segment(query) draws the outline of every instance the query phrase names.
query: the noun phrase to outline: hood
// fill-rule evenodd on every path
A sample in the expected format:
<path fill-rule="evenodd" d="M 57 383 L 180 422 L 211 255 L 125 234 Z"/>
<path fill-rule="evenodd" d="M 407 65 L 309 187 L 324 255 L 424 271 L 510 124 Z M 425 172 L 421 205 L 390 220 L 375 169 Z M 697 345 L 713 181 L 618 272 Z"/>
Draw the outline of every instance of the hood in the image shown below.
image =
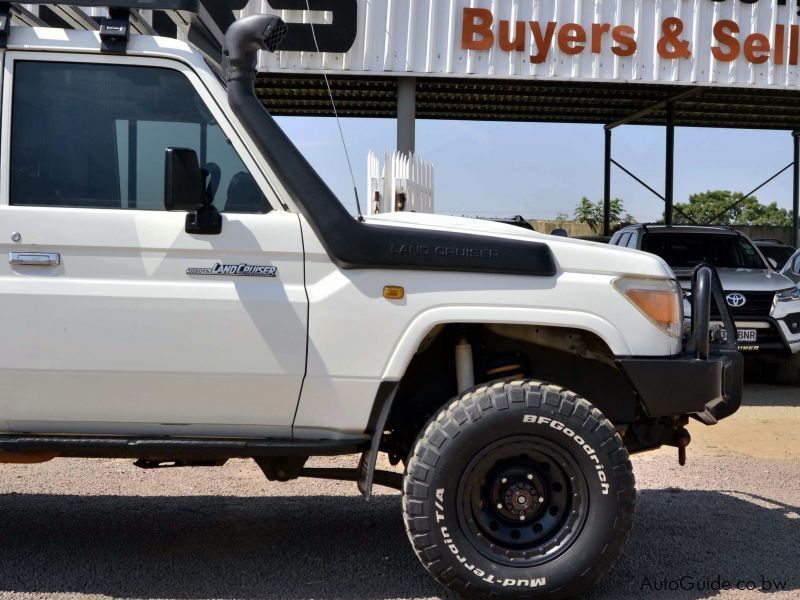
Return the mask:
<path fill-rule="evenodd" d="M 794 282 L 785 276 L 772 270 L 762 269 L 747 269 L 721 268 L 717 270 L 724 290 L 728 291 L 775 292 L 785 290 L 796 286 Z M 684 289 L 691 288 L 692 269 L 675 269 L 675 273 Z"/>
<path fill-rule="evenodd" d="M 615 275 L 635 275 L 651 277 L 674 277 L 672 272 L 663 260 L 655 255 L 631 249 L 593 242 L 543 234 L 513 225 L 486 220 L 424 213 L 402 212 L 394 212 L 366 217 L 366 223 L 431 230 L 459 232 L 478 235 L 489 235 L 503 238 L 534 241 L 547 244 L 553 253 L 559 270 L 564 271 L 600 273 Z"/>

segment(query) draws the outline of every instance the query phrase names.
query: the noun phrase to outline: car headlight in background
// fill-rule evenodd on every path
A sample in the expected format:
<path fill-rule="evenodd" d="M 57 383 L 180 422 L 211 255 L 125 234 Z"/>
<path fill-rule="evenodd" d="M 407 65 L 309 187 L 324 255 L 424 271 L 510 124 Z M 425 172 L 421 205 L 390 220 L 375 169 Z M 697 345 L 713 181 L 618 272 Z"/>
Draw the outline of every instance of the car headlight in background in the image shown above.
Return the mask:
<path fill-rule="evenodd" d="M 800 286 L 787 290 L 776 293 L 776 302 L 786 302 L 791 301 L 800 300 Z"/>
<path fill-rule="evenodd" d="M 666 279 L 653 279 L 629 277 L 622 277 L 614 281 L 614 286 L 652 322 L 671 336 L 679 339 L 682 335 L 682 314 L 683 294 L 677 281 Z"/>

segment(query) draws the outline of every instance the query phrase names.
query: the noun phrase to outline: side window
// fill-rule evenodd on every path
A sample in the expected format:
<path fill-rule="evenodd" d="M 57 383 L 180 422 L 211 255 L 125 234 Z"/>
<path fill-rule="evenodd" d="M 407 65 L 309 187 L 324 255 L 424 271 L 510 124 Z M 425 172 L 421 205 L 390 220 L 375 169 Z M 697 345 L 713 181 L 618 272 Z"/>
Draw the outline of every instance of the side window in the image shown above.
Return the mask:
<path fill-rule="evenodd" d="M 10 201 L 12 205 L 158 210 L 164 210 L 165 151 L 169 147 L 189 148 L 196 151 L 214 198 L 214 204 L 220 212 L 263 213 L 271 208 L 251 175 L 187 78 L 179 72 L 164 68 L 114 65 L 20 61 L 15 63 L 12 112 Z"/>
<path fill-rule="evenodd" d="M 631 232 L 627 232 L 622 234 L 618 241 L 617 245 L 622 246 L 627 246 L 629 240 L 631 236 Z"/>
<path fill-rule="evenodd" d="M 636 249 L 637 247 L 637 242 L 638 236 L 636 232 L 632 232 L 630 236 L 630 238 L 627 244 L 628 247 L 631 248 Z"/>
<path fill-rule="evenodd" d="M 799 254 L 794 262 L 794 266 L 793 271 L 798 274 L 800 274 L 800 256 Z"/>
<path fill-rule="evenodd" d="M 622 235 L 618 232 L 613 235 L 609 241 L 609 245 L 618 245 L 619 240 L 621 236 Z"/>
<path fill-rule="evenodd" d="M 742 256 L 734 259 L 742 262 L 746 264 L 756 265 L 764 265 L 764 260 L 759 253 L 753 244 L 742 239 L 741 243 L 735 245 L 739 250 Z M 771 268 L 769 264 L 766 264 L 767 268 Z"/>

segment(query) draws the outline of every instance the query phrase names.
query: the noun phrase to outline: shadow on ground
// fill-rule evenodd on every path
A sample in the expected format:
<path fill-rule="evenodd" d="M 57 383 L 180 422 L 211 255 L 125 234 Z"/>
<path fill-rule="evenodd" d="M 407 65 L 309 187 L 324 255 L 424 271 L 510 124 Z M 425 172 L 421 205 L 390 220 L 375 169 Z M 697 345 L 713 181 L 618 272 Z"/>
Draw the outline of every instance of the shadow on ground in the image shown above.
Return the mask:
<path fill-rule="evenodd" d="M 745 391 L 742 406 L 773 406 L 800 407 L 800 385 L 796 386 L 785 386 L 771 385 L 763 383 L 748 383 L 745 387 Z"/>
<path fill-rule="evenodd" d="M 373 599 L 427 597 L 440 595 L 410 550 L 402 525 L 399 496 L 379 496 L 368 504 L 355 497 L 293 497 L 247 498 L 208 496 L 180 497 L 72 496 L 8 494 L 0 496 L 0 592 L 99 594 L 121 598 L 356 598 Z M 637 521 L 626 554 L 596 592 L 591 595 L 592 600 L 644 596 L 643 580 L 690 576 L 701 579 L 720 577 L 730 579 L 790 578 L 788 590 L 800 590 L 800 509 L 741 494 L 698 491 L 645 490 L 639 494 Z M 658 593 L 663 598 L 702 598 L 713 592 Z"/>

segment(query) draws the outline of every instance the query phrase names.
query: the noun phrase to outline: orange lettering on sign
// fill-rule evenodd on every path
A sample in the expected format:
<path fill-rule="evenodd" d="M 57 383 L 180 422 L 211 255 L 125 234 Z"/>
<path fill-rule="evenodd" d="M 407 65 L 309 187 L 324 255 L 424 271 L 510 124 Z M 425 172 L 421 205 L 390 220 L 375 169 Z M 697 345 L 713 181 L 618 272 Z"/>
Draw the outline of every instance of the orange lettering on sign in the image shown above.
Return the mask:
<path fill-rule="evenodd" d="M 612 26 L 608 23 L 592 23 L 585 26 L 579 23 L 569 22 L 562 25 L 556 22 L 503 20 L 496 21 L 491 10 L 483 8 L 463 8 L 462 48 L 467 50 L 486 51 L 498 46 L 502 52 L 524 52 L 531 48 L 530 61 L 535 64 L 542 64 L 548 59 L 550 50 L 555 44 L 563 55 L 578 55 L 582 53 L 602 54 L 608 47 L 603 37 L 610 36 L 613 42 L 610 49 L 613 54 L 620 57 L 629 57 L 636 53 L 638 46 L 636 29 L 629 25 Z M 754 32 L 740 38 L 741 28 L 734 20 L 723 19 L 713 24 L 711 52 L 715 60 L 725 62 L 737 61 L 741 55 L 750 63 L 760 65 L 772 60 L 775 65 L 788 64 L 796 67 L 800 61 L 800 25 L 792 25 L 788 28 L 782 24 L 775 24 L 771 34 Z M 661 22 L 661 34 L 654 42 L 659 56 L 666 59 L 688 59 L 692 57 L 691 43 L 684 34 L 685 24 L 680 18 L 668 17 Z"/>
<path fill-rule="evenodd" d="M 559 30 L 558 37 L 558 43 L 560 51 L 565 54 L 572 55 L 580 54 L 584 49 L 586 41 L 586 32 L 581 25 L 574 23 L 567 23 Z"/>
<path fill-rule="evenodd" d="M 490 50 L 494 43 L 494 35 L 491 28 L 494 18 L 492 13 L 489 9 L 471 8 L 465 8 L 463 15 L 462 48 L 469 50 Z"/>
<path fill-rule="evenodd" d="M 733 34 L 739 33 L 739 27 L 734 21 L 728 20 L 720 20 L 713 26 L 713 36 L 723 46 L 712 46 L 712 54 L 716 60 L 727 62 L 735 60 L 738 56 L 740 52 L 740 43 Z"/>
<path fill-rule="evenodd" d="M 515 22 L 515 35 L 512 41 L 509 36 L 510 30 L 510 22 L 507 20 L 500 20 L 499 46 L 501 50 L 508 52 L 515 51 L 524 51 L 526 38 L 526 24 L 522 21 Z"/>
<path fill-rule="evenodd" d="M 556 23 L 551 21 L 547 23 L 546 29 L 543 34 L 540 23 L 536 21 L 529 22 L 536 48 L 535 53 L 530 56 L 531 63 L 540 64 L 545 61 L 556 30 Z"/>
<path fill-rule="evenodd" d="M 690 58 L 691 54 L 689 47 L 689 42 L 681 39 L 681 35 L 684 28 L 684 23 L 680 18 L 674 17 L 669 17 L 662 22 L 662 36 L 657 45 L 658 54 L 662 57 L 667 59 Z"/>
<path fill-rule="evenodd" d="M 635 31 L 633 27 L 625 25 L 619 25 L 612 30 L 612 38 L 618 45 L 613 46 L 611 50 L 616 55 L 622 57 L 632 56 L 637 51 L 637 44 L 635 40 Z"/>
<path fill-rule="evenodd" d="M 611 25 L 607 23 L 592 23 L 592 29 L 591 52 L 597 54 L 602 53 L 602 38 L 604 34 L 610 31 Z"/>
<path fill-rule="evenodd" d="M 755 33 L 750 35 L 745 39 L 744 48 L 744 54 L 747 60 L 755 64 L 763 64 L 769 59 L 770 45 L 769 40 L 765 34 Z"/>

